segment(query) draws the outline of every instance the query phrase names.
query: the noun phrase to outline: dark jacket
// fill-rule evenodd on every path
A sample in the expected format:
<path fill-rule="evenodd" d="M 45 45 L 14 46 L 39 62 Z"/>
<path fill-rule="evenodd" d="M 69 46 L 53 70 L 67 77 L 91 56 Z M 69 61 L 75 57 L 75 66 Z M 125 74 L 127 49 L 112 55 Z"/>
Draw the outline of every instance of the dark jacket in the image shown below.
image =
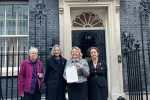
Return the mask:
<path fill-rule="evenodd" d="M 99 86 L 103 87 L 107 87 L 108 86 L 107 83 L 107 67 L 105 62 L 100 60 L 98 60 L 98 63 L 96 68 L 94 68 L 93 61 L 91 60 L 87 63 L 89 64 L 90 72 L 90 76 L 88 78 L 88 83 L 90 87 L 94 86 L 96 82 L 100 85 Z"/>
<path fill-rule="evenodd" d="M 45 82 L 47 87 L 46 94 L 46 100 L 65 100 L 65 94 L 66 82 L 64 78 L 63 79 L 63 74 L 64 70 L 67 60 L 61 57 L 60 62 L 60 63 L 56 61 L 57 60 L 53 57 L 52 57 L 47 60 L 46 71 L 44 81 Z"/>

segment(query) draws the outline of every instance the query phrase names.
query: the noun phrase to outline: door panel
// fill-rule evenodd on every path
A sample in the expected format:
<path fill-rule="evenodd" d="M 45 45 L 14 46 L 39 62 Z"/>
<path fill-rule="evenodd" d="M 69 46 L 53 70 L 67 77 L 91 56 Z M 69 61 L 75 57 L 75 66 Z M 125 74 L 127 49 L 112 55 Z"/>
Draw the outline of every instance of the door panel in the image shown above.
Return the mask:
<path fill-rule="evenodd" d="M 96 46 L 99 50 L 100 51 L 99 55 L 100 59 L 106 61 L 106 56 L 105 41 L 105 31 L 103 30 L 76 30 L 72 31 L 72 46 L 78 46 L 81 50 L 83 54 L 83 58 L 89 58 L 89 56 L 87 54 L 87 49 L 92 46 Z"/>

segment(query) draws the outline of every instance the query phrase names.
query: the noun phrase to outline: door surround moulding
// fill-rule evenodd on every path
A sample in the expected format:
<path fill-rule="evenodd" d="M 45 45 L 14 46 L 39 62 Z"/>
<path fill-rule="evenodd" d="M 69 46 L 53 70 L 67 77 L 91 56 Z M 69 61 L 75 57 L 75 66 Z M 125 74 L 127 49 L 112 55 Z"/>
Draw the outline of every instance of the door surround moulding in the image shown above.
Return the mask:
<path fill-rule="evenodd" d="M 74 30 L 71 26 L 72 22 L 71 21 L 71 11 L 72 9 L 81 8 L 96 8 L 100 9 L 101 8 L 105 8 L 106 10 L 107 17 L 105 30 L 106 36 L 105 34 L 106 46 L 106 50 L 107 58 L 106 56 L 107 62 L 108 67 L 109 65 L 108 72 L 108 76 L 109 84 L 108 82 L 109 90 L 109 100 L 117 100 L 118 97 L 121 96 L 125 97 L 125 95 L 123 91 L 123 86 L 122 67 L 122 63 L 118 63 L 117 57 L 119 56 L 117 55 L 121 55 L 121 49 L 120 30 L 120 23 L 118 7 L 120 5 L 117 5 L 117 10 L 116 8 L 116 4 L 118 4 L 114 1 L 109 1 L 111 2 L 95 2 L 97 3 L 91 2 L 84 3 L 80 2 L 64 2 L 64 7 L 63 5 L 64 10 L 63 14 L 59 14 L 62 16 L 63 20 L 62 19 L 63 24 L 60 25 L 62 25 L 60 29 L 61 33 L 59 33 L 63 35 L 59 36 L 64 39 L 59 41 L 63 48 L 63 53 L 65 58 L 70 59 L 70 54 L 72 43 L 71 35 L 71 31 Z M 116 76 L 118 76 L 118 79 L 116 79 Z M 61 28 L 62 28 L 64 29 L 61 30 Z M 117 72 L 119 73 L 116 73 Z"/>

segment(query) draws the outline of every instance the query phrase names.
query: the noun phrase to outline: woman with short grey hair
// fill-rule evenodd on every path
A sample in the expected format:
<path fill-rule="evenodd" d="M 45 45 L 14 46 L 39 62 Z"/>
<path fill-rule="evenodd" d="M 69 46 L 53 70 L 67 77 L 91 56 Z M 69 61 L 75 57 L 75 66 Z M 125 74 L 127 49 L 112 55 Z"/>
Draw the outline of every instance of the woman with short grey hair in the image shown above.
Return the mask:
<path fill-rule="evenodd" d="M 38 55 L 38 49 L 34 47 L 31 47 L 29 50 L 29 58 L 23 61 L 21 65 L 18 77 L 18 88 L 19 94 L 22 98 L 22 100 L 41 100 L 41 95 L 39 91 L 42 81 L 41 80 L 44 76 L 44 72 L 43 68 L 42 63 L 41 61 L 37 59 Z"/>
<path fill-rule="evenodd" d="M 65 100 L 65 96 L 66 82 L 63 77 L 63 74 L 67 59 L 66 61 L 65 57 L 64 59 L 61 54 L 62 54 L 62 51 L 59 45 L 56 45 L 52 48 L 51 53 L 51 59 L 50 57 L 47 61 L 46 67 L 46 71 L 44 81 L 47 87 L 46 94 L 46 100 Z"/>
<path fill-rule="evenodd" d="M 38 54 L 38 49 L 34 47 L 30 47 L 29 52 L 30 55 L 31 51 L 35 50 Z"/>

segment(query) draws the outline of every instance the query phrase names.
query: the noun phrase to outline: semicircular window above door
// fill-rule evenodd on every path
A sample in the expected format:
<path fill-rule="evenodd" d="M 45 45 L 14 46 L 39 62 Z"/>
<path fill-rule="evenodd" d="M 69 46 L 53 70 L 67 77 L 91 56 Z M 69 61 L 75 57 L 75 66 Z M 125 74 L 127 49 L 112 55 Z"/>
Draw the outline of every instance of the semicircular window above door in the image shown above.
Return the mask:
<path fill-rule="evenodd" d="M 82 27 L 86 28 L 95 27 L 104 27 L 103 20 L 96 14 L 94 14 L 90 12 L 84 12 L 81 14 L 77 15 L 73 21 L 72 22 L 72 27 Z"/>

